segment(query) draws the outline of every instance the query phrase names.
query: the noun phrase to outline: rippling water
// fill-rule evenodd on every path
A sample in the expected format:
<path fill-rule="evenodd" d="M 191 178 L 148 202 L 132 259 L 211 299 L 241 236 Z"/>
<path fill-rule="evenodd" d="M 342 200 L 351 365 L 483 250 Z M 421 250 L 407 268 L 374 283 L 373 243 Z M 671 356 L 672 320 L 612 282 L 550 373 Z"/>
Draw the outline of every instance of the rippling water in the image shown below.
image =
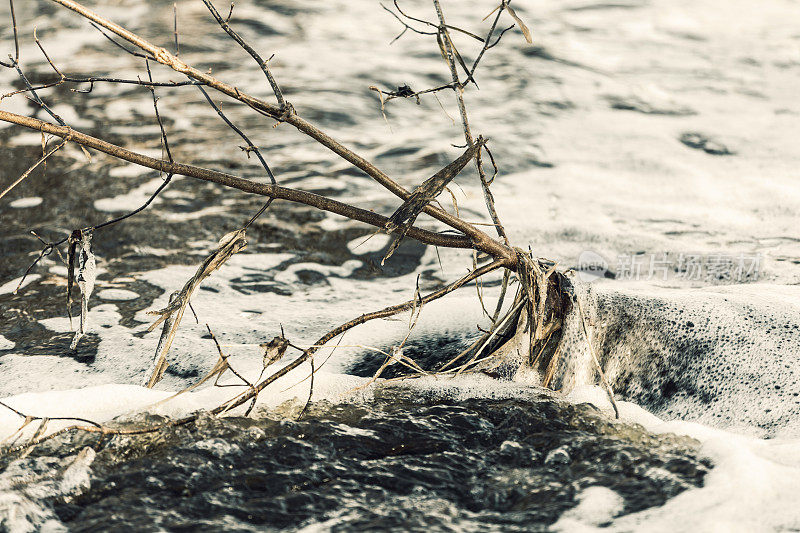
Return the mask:
<path fill-rule="evenodd" d="M 451 396 L 392 387 L 380 390 L 373 401 L 355 404 L 317 404 L 306 420 L 263 418 L 202 418 L 196 427 L 145 437 L 114 439 L 94 458 L 91 489 L 76 497 L 54 502 L 54 515 L 73 530 L 90 530 L 119 526 L 144 530 L 198 528 L 241 530 L 293 528 L 316 523 L 334 530 L 363 530 L 432 528 L 442 530 L 500 527 L 507 530 L 543 530 L 571 507 L 578 493 L 589 486 L 605 486 L 620 498 L 607 514 L 636 512 L 661 503 L 692 486 L 700 486 L 710 464 L 696 456 L 696 441 L 672 436 L 656 437 L 639 428 L 612 424 L 589 405 L 567 406 L 520 389 L 504 398 L 453 400 Z"/>
<path fill-rule="evenodd" d="M 560 530 L 607 526 L 618 531 L 789 530 L 800 528 L 796 497 L 800 475 L 798 350 L 800 237 L 797 230 L 800 189 L 796 186 L 800 17 L 793 1 L 650 0 L 613 2 L 531 0 L 514 6 L 535 34 L 532 47 L 513 29 L 487 57 L 466 97 L 474 130 L 488 137 L 501 170 L 493 189 L 513 243 L 574 268 L 587 251 L 606 262 L 606 275 L 584 292 L 603 367 L 622 401 L 623 423 L 610 420 L 583 342 L 576 336 L 559 374 L 563 395 L 552 396 L 532 384 L 489 380 L 364 387 L 375 360 L 367 346 L 388 349 L 406 336 L 407 321 L 377 323 L 347 335 L 321 374 L 309 414 L 295 420 L 308 391 L 307 369 L 266 392 L 255 418 L 202 419 L 197 427 L 99 443 L 91 436 L 64 437 L 24 458 L 5 457 L 0 482 L 0 518 L 6 528 L 173 530 L 329 529 Z M 201 323 L 186 319 L 171 352 L 171 364 L 158 392 L 138 389 L 157 343 L 148 314 L 184 283 L 222 235 L 242 225 L 263 201 L 188 178 L 176 178 L 146 212 L 94 235 L 99 272 L 89 331 L 75 354 L 68 351 L 72 331 L 63 306 L 67 271 L 55 255 L 45 259 L 19 295 L 9 291 L 40 249 L 29 229 L 50 240 L 140 206 L 161 183 L 159 175 L 94 154 L 91 162 L 70 145 L 0 202 L 0 346 L 0 395 L 36 414 L 97 418 L 176 416 L 227 398 L 225 389 L 199 391 L 143 414 L 131 415 L 193 382 L 212 367 L 218 356 L 203 324 L 209 323 L 238 370 L 259 374 L 258 345 L 281 331 L 300 345 L 355 315 L 412 297 L 416 279 L 425 292 L 463 274 L 470 254 L 405 243 L 383 268 L 379 263 L 388 243 L 367 227 L 309 208 L 277 202 L 248 231 L 248 249 L 207 280 L 192 301 Z M 231 22 L 265 57 L 298 112 L 411 188 L 457 156 L 462 138 L 452 95 L 389 102 L 385 120 L 371 85 L 420 89 L 448 82 L 448 71 L 433 40 L 410 34 L 389 45 L 402 28 L 376 2 L 259 1 L 237 3 Z M 286 124 L 276 126 L 241 105 L 223 100 L 223 110 L 259 145 L 281 183 L 391 214 L 397 200 Z M 146 76 L 141 60 L 122 53 L 74 14 L 44 1 L 17 2 L 22 66 L 35 84 L 56 79 L 31 38 L 33 27 L 55 63 L 72 75 Z M 96 84 L 89 95 L 61 87 L 41 93 L 71 127 L 154 156 L 162 153 L 149 92 L 136 87 Z M 265 181 L 258 164 L 192 87 L 157 90 L 174 159 Z M 177 2 L 181 59 L 269 101 L 270 88 L 250 59 L 212 22 L 201 2 Z M 435 362 L 458 350 L 485 322 L 472 286 L 455 298 L 426 308 L 408 347 L 415 357 Z M 163 46 L 172 46 L 172 2 L 127 0 L 91 4 L 98 12 Z M 40 134 L 0 124 L 0 183 L 10 183 L 41 155 Z M 758 269 L 743 279 L 703 274 L 690 278 L 677 260 L 689 256 L 759 257 Z M 449 23 L 482 32 L 493 3 L 462 0 L 444 3 Z M 484 222 L 481 193 L 471 172 L 463 172 L 453 188 L 463 218 Z M 20 95 L 0 101 L 0 109 L 50 119 Z M 23 87 L 13 72 L 1 69 L 0 93 Z M 14 50 L 10 25 L 0 22 L 2 52 Z M 418 16 L 433 16 L 427 1 L 402 3 Z M 468 37 L 454 37 L 468 61 L 476 48 Z M 20 422 L 6 411 L 0 419 L 4 437 Z M 178 74 L 153 65 L 156 80 L 178 80 Z M 640 258 L 639 276 L 624 267 L 631 257 Z M 669 266 L 652 272 L 651 257 Z M 492 296 L 499 281 L 492 278 L 485 289 Z M 96 386 L 75 394 L 51 392 Z"/>

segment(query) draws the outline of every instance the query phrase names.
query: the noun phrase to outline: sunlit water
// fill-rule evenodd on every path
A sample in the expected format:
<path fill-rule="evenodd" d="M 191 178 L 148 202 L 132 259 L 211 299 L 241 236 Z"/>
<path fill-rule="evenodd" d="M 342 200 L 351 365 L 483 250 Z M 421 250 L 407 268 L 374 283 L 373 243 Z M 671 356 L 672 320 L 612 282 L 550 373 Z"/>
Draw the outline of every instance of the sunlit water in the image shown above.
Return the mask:
<path fill-rule="evenodd" d="M 493 189 L 512 242 L 569 268 L 599 261 L 607 270 L 581 290 L 605 370 L 621 401 L 623 423 L 612 420 L 580 337 L 575 334 L 559 376 L 564 396 L 548 396 L 534 385 L 479 378 L 369 388 L 366 377 L 375 366 L 372 347 L 388 349 L 406 336 L 407 315 L 348 333 L 320 376 L 309 413 L 295 420 L 308 394 L 308 367 L 266 391 L 254 418 L 211 419 L 153 436 L 97 442 L 96 436 L 66 436 L 22 459 L 7 457 L 0 479 L 0 512 L 5 528 L 172 530 L 331 529 L 535 530 L 607 527 L 621 531 L 798 530 L 800 388 L 798 352 L 800 258 L 798 162 L 800 12 L 792 1 L 650 1 L 610 3 L 531 1 L 514 6 L 533 31 L 533 47 L 514 29 L 487 55 L 466 97 L 474 132 L 486 135 L 500 170 Z M 93 236 L 99 271 L 88 332 L 75 354 L 67 352 L 73 331 L 65 312 L 66 269 L 54 254 L 43 261 L 20 294 L 10 293 L 40 248 L 29 229 L 50 240 L 140 206 L 161 183 L 159 175 L 69 146 L 0 203 L 0 353 L 0 395 L 30 414 L 107 419 L 146 408 L 204 375 L 218 358 L 204 325 L 208 323 L 240 372 L 257 377 L 261 365 L 257 346 L 283 330 L 296 344 L 310 344 L 328 329 L 359 314 L 413 297 L 416 280 L 425 292 L 461 275 L 473 262 L 469 254 L 405 243 L 383 268 L 379 262 L 389 242 L 361 225 L 316 210 L 277 202 L 248 231 L 249 248 L 206 281 L 192 301 L 201 323 L 187 316 L 170 354 L 171 365 L 157 392 L 139 389 L 157 342 L 146 311 L 162 307 L 225 233 L 242 225 L 263 200 L 187 178 L 176 178 L 147 211 Z M 449 73 L 432 38 L 409 34 L 389 45 L 402 27 L 375 2 L 257 2 L 237 3 L 232 23 L 270 62 L 288 100 L 307 118 L 411 188 L 457 156 L 463 139 L 452 95 L 389 102 L 383 118 L 372 84 L 390 90 L 406 84 L 417 90 L 448 82 Z M 390 214 L 398 201 L 305 136 L 222 99 L 224 112 L 259 145 L 280 182 Z M 15 7 L 21 32 L 21 63 L 34 83 L 56 79 L 32 39 L 33 27 L 57 66 L 74 75 L 146 76 L 142 61 L 121 52 L 75 15 L 51 3 L 29 1 Z M 60 88 L 40 93 L 71 127 L 155 156 L 163 155 L 149 92 L 138 87 L 96 84 L 89 95 Z M 265 181 L 264 173 L 193 87 L 157 90 L 174 159 Z M 269 101 L 273 96 L 259 69 L 211 20 L 201 2 L 178 2 L 181 59 Z M 458 351 L 485 321 L 473 286 L 447 301 L 425 308 L 407 353 L 432 364 Z M 94 5 L 98 12 L 162 45 L 172 47 L 172 3 L 130 1 Z M 10 184 L 41 154 L 40 134 L 0 124 L 0 180 Z M 226 400 L 235 388 L 194 392 L 136 417 L 176 416 Z M 481 33 L 493 4 L 469 0 L 444 3 L 450 23 Z M 480 190 L 470 169 L 452 187 L 464 219 L 486 222 Z M 0 102 L 0 109 L 51 119 L 20 95 Z M 12 71 L 0 70 L 3 93 L 23 86 Z M 422 18 L 434 15 L 426 1 L 402 4 Z M 14 51 L 10 24 L 1 25 L 2 53 Z M 3 437 L 21 423 L 14 413 L 2 412 Z M 463 56 L 473 59 L 476 41 L 456 35 Z M 153 65 L 156 80 L 178 80 L 180 75 Z M 86 387 L 86 392 L 33 394 Z M 497 277 L 485 289 L 494 295 Z"/>

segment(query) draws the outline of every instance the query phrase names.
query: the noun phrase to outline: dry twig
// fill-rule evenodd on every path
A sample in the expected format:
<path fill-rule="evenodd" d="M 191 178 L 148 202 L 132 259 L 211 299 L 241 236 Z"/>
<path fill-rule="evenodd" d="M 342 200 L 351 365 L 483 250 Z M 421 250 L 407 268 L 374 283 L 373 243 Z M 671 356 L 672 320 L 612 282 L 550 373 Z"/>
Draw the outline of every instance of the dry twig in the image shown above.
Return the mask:
<path fill-rule="evenodd" d="M 496 14 L 485 38 L 446 23 L 439 0 L 432 0 L 438 19 L 436 23 L 408 15 L 394 0 L 395 12 L 383 6 L 405 27 L 395 40 L 409 30 L 422 35 L 435 35 L 451 76 L 451 83 L 415 92 L 405 85 L 394 91 L 378 91 L 382 107 L 393 98 L 414 98 L 452 88 L 456 96 L 466 144 L 463 154 L 410 192 L 374 165 L 298 115 L 285 98 L 266 61 L 230 25 L 234 5 L 224 19 L 209 0 L 202 0 L 219 26 L 254 59 L 266 77 L 279 105 L 272 105 L 185 63 L 179 56 L 177 5 L 173 6 L 174 54 L 86 8 L 75 0 L 51 0 L 89 20 L 116 47 L 144 61 L 148 80 L 105 77 L 70 77 L 54 64 L 34 33 L 34 40 L 59 80 L 34 87 L 19 65 L 19 41 L 12 1 L 11 8 L 16 53 L 4 67 L 15 69 L 25 87 L 4 96 L 24 93 L 55 119 L 56 124 L 0 110 L 1 120 L 62 138 L 63 142 L 46 154 L 0 196 L 5 194 L 68 141 L 165 174 L 167 178 L 143 206 L 120 217 L 75 232 L 57 242 L 46 243 L 36 262 L 67 241 L 69 245 L 68 307 L 76 257 L 79 264 L 77 280 L 83 292 L 81 324 L 72 345 L 84 334 L 93 277 L 87 277 L 93 257 L 89 246 L 92 231 L 119 222 L 145 209 L 177 174 L 268 197 L 266 204 L 240 229 L 226 234 L 181 290 L 172 293 L 167 307 L 149 314 L 160 315 L 147 331 L 164 324 L 145 386 L 153 387 L 162 377 L 168 365 L 167 357 L 186 308 L 199 284 L 246 246 L 245 230 L 276 199 L 300 203 L 365 223 L 395 235 L 384 260 L 390 257 L 405 236 L 433 246 L 474 250 L 473 269 L 457 280 L 422 297 L 418 284 L 412 300 L 362 315 L 331 329 L 309 348 L 298 348 L 282 334 L 262 346 L 263 374 L 252 383 L 233 369 L 210 327 L 206 324 L 219 356 L 211 372 L 174 396 L 198 387 L 214 377 L 217 386 L 222 375 L 230 369 L 246 389 L 209 412 L 220 415 L 250 402 L 246 415 L 252 410 L 261 391 L 307 361 L 311 367 L 309 396 L 300 414 L 304 415 L 313 396 L 315 374 L 322 365 L 315 365 L 314 354 L 323 346 L 358 325 L 410 311 L 409 332 L 400 344 L 394 347 L 372 379 L 378 379 L 385 368 L 395 363 L 406 367 L 418 376 L 431 373 L 402 352 L 424 305 L 474 281 L 483 306 L 481 277 L 503 268 L 501 295 L 491 316 L 492 328 L 470 347 L 438 371 L 451 376 L 474 370 L 494 371 L 502 362 L 505 346 L 527 335 L 528 356 L 533 365 L 546 365 L 545 384 L 551 382 L 561 343 L 549 358 L 542 356 L 561 326 L 566 307 L 560 275 L 553 264 L 512 247 L 496 211 L 490 187 L 498 168 L 483 138 L 472 133 L 462 91 L 470 82 L 475 85 L 475 71 L 487 51 L 496 45 L 510 27 L 497 32 L 500 16 L 507 11 L 530 43 L 530 32 L 505 0 L 489 16 Z M 243 104 L 262 115 L 290 125 L 339 156 L 403 201 L 389 218 L 372 211 L 312 193 L 279 185 L 261 152 L 225 114 L 209 93 L 211 89 Z M 89 93 L 97 82 L 138 85 L 150 90 L 165 159 L 156 159 L 121 147 L 70 128 L 41 98 L 37 91 L 65 84 L 89 84 L 88 89 L 75 91 Z M 245 154 L 254 153 L 271 183 L 261 183 L 214 170 L 175 162 L 158 106 L 156 87 L 177 88 L 196 84 L 210 107 L 245 143 Z M 456 201 L 454 215 L 436 205 L 435 199 L 470 161 L 474 160 L 488 212 L 500 241 L 460 217 Z M 147 427 L 111 428 L 84 419 L 70 419 L 79 423 L 46 435 L 48 419 L 28 416 L 1 403 L 24 419 L 18 433 L 35 420 L 42 421 L 28 442 L 10 449 L 20 451 L 69 430 L 81 430 L 105 435 L 140 434 L 193 422 L 198 414 Z M 453 31 L 482 43 L 473 64 L 469 67 L 450 36 Z M 151 60 L 187 76 L 188 82 L 154 82 L 150 67 Z M 420 213 L 426 213 L 449 228 L 450 234 L 423 229 L 414 225 Z M 503 312 L 503 302 L 514 272 L 520 284 L 510 308 Z M 290 346 L 301 354 L 264 378 L 263 373 L 284 357 Z M 495 171 L 487 177 L 482 158 L 485 150 Z M 478 267 L 477 251 L 492 259 L 489 263 Z M 467 78 L 460 80 L 459 67 Z"/>

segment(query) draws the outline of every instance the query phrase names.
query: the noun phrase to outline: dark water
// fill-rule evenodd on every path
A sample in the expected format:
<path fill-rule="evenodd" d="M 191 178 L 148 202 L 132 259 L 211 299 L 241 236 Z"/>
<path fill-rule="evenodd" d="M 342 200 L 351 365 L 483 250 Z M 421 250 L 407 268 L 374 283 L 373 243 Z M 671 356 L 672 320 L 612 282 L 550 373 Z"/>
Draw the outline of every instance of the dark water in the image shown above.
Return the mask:
<path fill-rule="evenodd" d="M 201 419 L 196 426 L 171 430 L 155 436 L 115 438 L 101 446 L 92 468 L 91 488 L 77 496 L 51 502 L 56 515 L 70 530 L 85 531 L 113 528 L 127 531 L 186 530 L 231 531 L 298 529 L 317 522 L 324 530 L 475 530 L 488 528 L 512 531 L 543 531 L 576 502 L 576 495 L 587 486 L 608 486 L 625 500 L 620 515 L 658 505 L 690 487 L 702 485 L 709 463 L 696 457 L 696 442 L 686 438 L 650 435 L 641 428 L 612 423 L 587 404 L 573 406 L 521 389 L 517 398 L 453 400 L 437 393 L 388 386 L 378 391 L 374 401 L 358 404 L 314 404 L 305 418 Z"/>

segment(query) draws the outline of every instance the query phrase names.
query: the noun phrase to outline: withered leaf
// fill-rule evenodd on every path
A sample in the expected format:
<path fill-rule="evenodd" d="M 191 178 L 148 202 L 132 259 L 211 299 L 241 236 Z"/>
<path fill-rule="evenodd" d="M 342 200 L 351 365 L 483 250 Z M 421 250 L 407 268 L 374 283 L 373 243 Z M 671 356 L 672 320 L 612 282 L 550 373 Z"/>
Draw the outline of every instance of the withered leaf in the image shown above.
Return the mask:
<path fill-rule="evenodd" d="M 72 318 L 71 307 L 72 299 L 71 294 L 74 283 L 74 275 L 76 251 L 77 245 L 81 239 L 81 234 L 80 230 L 74 230 L 71 234 L 68 240 L 68 266 L 67 289 L 67 309 L 70 323 L 70 327 L 72 327 Z"/>
<path fill-rule="evenodd" d="M 85 334 L 88 328 L 88 302 L 94 289 L 96 274 L 96 264 L 95 257 L 91 249 L 91 242 L 92 234 L 91 230 L 78 232 L 80 237 L 73 250 L 73 256 L 70 261 L 71 269 L 70 275 L 78 285 L 81 292 L 81 306 L 80 325 L 76 331 L 70 346 L 70 350 L 76 350 L 79 341 Z M 74 268 L 74 264 L 77 257 L 77 275 L 75 275 Z"/>
<path fill-rule="evenodd" d="M 449 35 L 447 33 L 447 38 L 450 44 L 451 49 L 456 59 L 461 66 L 467 76 L 471 75 L 470 74 L 470 70 L 463 59 L 455 45 Z"/>
<path fill-rule="evenodd" d="M 44 435 L 46 431 L 50 418 L 45 417 L 40 420 L 42 421 L 34 433 L 31 437 L 29 441 L 30 443 L 34 443 L 38 441 L 38 439 Z"/>
<path fill-rule="evenodd" d="M 170 335 L 177 314 L 172 314 L 165 319 L 153 361 L 153 362 L 145 377 L 143 385 L 150 389 L 162 379 L 168 365 L 166 361 L 166 352 L 163 350 L 166 342 L 171 342 Z M 174 291 L 169 298 L 169 304 L 175 302 L 179 295 L 179 291 Z"/>
<path fill-rule="evenodd" d="M 485 143 L 484 139 L 480 137 L 461 156 L 428 179 L 415 189 L 409 197 L 391 216 L 384 227 L 384 231 L 397 233 L 397 237 L 390 247 L 383 260 L 384 261 L 392 255 L 418 216 L 429 202 L 438 196 L 452 179 L 472 160 Z"/>
<path fill-rule="evenodd" d="M 160 379 L 159 372 L 166 368 L 166 357 L 181 321 L 185 310 L 189 303 L 192 295 L 201 282 L 224 264 L 233 255 L 246 248 L 247 243 L 245 230 L 241 229 L 224 235 L 219 241 L 217 250 L 208 256 L 198 268 L 194 276 L 186 282 L 182 289 L 173 297 L 165 308 L 155 311 L 149 311 L 148 314 L 159 315 L 158 319 L 148 328 L 148 332 L 152 331 L 161 323 L 168 322 L 164 329 L 156 351 L 155 359 L 156 365 L 148 382 L 148 387 L 152 386 Z"/>
<path fill-rule="evenodd" d="M 289 341 L 282 336 L 277 336 L 268 342 L 259 345 L 263 351 L 263 367 L 265 368 L 279 361 L 285 353 L 289 345 Z"/>
<path fill-rule="evenodd" d="M 530 44 L 532 44 L 532 35 L 527 25 L 523 22 L 510 5 L 506 5 L 506 9 L 508 12 L 516 22 L 523 34 L 526 40 Z"/>
<path fill-rule="evenodd" d="M 443 39 L 442 38 L 441 33 L 437 33 L 437 43 L 439 47 L 442 58 L 446 61 L 444 62 L 448 62 L 448 54 L 447 54 Z"/>

